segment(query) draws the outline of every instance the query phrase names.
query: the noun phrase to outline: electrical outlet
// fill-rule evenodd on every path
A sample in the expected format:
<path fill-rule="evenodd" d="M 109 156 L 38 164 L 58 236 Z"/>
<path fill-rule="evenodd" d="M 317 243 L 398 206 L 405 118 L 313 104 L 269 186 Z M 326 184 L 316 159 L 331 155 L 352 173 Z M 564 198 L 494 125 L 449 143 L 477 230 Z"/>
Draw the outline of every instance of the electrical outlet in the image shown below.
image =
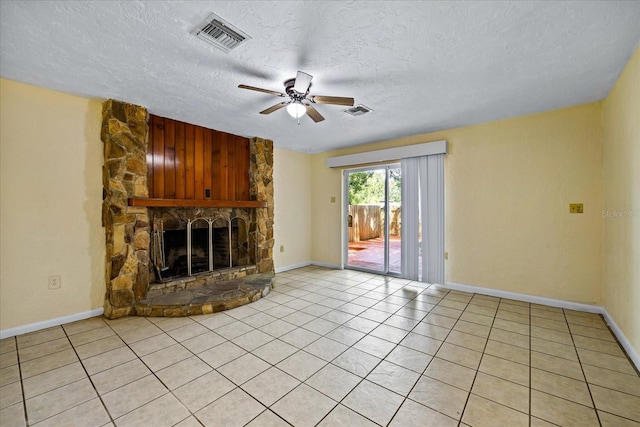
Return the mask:
<path fill-rule="evenodd" d="M 56 275 L 54 276 L 49 276 L 48 281 L 48 289 L 53 290 L 60 289 L 61 287 L 61 277 L 60 275 Z"/>
<path fill-rule="evenodd" d="M 448 252 L 445 252 L 444 255 L 444 259 L 447 260 L 448 260 Z"/>
<path fill-rule="evenodd" d="M 281 245 L 280 247 L 280 251 L 281 253 L 284 252 L 284 245 Z"/>
<path fill-rule="evenodd" d="M 583 204 L 581 203 L 576 203 L 574 204 L 570 204 L 569 207 L 569 211 L 571 214 L 575 214 L 577 213 L 582 214 L 584 211 Z"/>
<path fill-rule="evenodd" d="M 331 196 L 330 201 L 331 203 L 335 203 L 336 202 L 336 198 L 335 196 Z"/>

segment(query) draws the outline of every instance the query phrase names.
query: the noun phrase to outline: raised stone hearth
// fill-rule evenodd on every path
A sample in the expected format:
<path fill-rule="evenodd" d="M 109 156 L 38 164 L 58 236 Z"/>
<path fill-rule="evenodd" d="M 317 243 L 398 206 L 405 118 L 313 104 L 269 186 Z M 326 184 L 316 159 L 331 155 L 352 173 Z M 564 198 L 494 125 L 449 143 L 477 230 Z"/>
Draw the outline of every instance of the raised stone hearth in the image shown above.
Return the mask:
<path fill-rule="evenodd" d="M 108 99 L 103 105 L 101 138 L 104 143 L 103 192 L 102 220 L 106 237 L 106 273 L 105 316 L 112 319 L 130 315 L 161 316 L 183 316 L 218 311 L 248 303 L 267 294 L 272 282 L 260 274 L 273 275 L 273 150 L 273 141 L 256 138 L 249 139 L 249 196 L 251 201 L 265 202 L 266 207 L 251 208 L 244 211 L 226 208 L 217 210 L 194 208 L 185 209 L 182 217 L 194 219 L 205 214 L 211 217 L 245 217 L 249 249 L 247 256 L 229 268 L 205 272 L 164 283 L 153 283 L 157 279 L 150 255 L 154 219 L 163 209 L 152 211 L 146 207 L 130 206 L 129 199 L 148 199 L 147 157 L 149 153 L 148 111 L 143 107 Z"/>
<path fill-rule="evenodd" d="M 186 279 L 186 283 L 182 283 L 189 288 L 166 293 L 154 293 L 153 284 L 147 297 L 136 303 L 135 308 L 138 315 L 165 317 L 175 317 L 206 314 L 227 310 L 255 301 L 267 295 L 270 291 L 274 273 L 262 273 L 225 281 L 214 281 L 210 280 L 208 284 L 193 278 Z M 196 283 L 202 283 L 198 286 L 188 286 Z"/>

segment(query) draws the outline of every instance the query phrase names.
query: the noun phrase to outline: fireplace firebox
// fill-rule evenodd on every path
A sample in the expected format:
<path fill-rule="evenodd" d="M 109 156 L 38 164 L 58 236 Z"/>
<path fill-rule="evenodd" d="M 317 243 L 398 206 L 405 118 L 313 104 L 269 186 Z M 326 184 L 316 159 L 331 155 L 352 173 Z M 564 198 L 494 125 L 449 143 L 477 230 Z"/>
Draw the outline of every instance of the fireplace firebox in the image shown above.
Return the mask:
<path fill-rule="evenodd" d="M 251 239 L 249 218 L 245 216 L 232 216 L 226 211 L 213 216 L 201 216 L 183 219 L 174 216 L 165 222 L 166 213 L 161 213 L 154 217 L 151 246 L 151 260 L 157 281 L 162 283 L 180 278 L 189 277 L 222 269 L 252 265 L 256 263 L 256 256 L 258 252 L 256 246 L 256 239 Z"/>

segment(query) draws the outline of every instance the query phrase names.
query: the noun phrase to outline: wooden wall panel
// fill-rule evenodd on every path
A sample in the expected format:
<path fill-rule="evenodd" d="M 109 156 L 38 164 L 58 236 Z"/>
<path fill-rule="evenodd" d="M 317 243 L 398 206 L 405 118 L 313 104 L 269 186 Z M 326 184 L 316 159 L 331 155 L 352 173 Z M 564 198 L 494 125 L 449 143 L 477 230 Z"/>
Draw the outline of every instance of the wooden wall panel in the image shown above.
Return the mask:
<path fill-rule="evenodd" d="M 165 120 L 164 163 L 164 179 L 165 185 L 164 194 L 164 198 L 168 198 L 172 199 L 176 198 L 175 184 L 176 180 L 175 177 L 176 173 L 175 166 L 175 122 L 171 120 Z"/>
<path fill-rule="evenodd" d="M 154 174 L 153 179 L 154 186 L 153 191 L 153 197 L 160 198 L 164 198 L 164 128 L 164 120 L 161 118 L 152 117 L 153 121 L 153 144 L 150 145 L 153 151 L 153 164 L 152 169 Z"/>
<path fill-rule="evenodd" d="M 185 199 L 195 199 L 195 127 L 190 125 L 186 125 L 185 130 Z"/>
<path fill-rule="evenodd" d="M 195 132 L 195 152 L 194 159 L 195 167 L 195 193 L 194 198 L 200 200 L 204 198 L 204 133 L 205 129 L 200 127 L 196 127 Z"/>
<path fill-rule="evenodd" d="M 228 162 L 229 144 L 230 135 L 218 131 L 218 137 L 221 141 L 220 146 L 220 153 L 219 162 L 217 166 L 217 173 L 219 192 L 221 200 L 229 200 L 228 185 L 228 172 L 229 166 Z"/>
<path fill-rule="evenodd" d="M 236 190 L 235 192 L 236 182 L 236 170 L 238 166 L 237 162 L 238 152 L 238 145 L 236 142 L 236 137 L 229 134 L 228 140 L 227 173 L 227 200 L 235 200 Z"/>
<path fill-rule="evenodd" d="M 222 193 L 220 187 L 220 170 L 222 151 L 221 149 L 223 142 L 221 138 L 218 134 L 218 132 L 214 131 L 215 136 L 212 143 L 211 158 L 213 169 L 215 172 L 213 178 L 212 195 L 212 199 L 217 200 L 222 200 Z"/>
<path fill-rule="evenodd" d="M 146 156 L 147 170 L 147 177 L 148 193 L 150 197 L 153 197 L 154 185 L 154 174 L 153 167 L 154 163 L 153 158 L 153 123 L 150 117 L 148 125 L 148 144 Z"/>
<path fill-rule="evenodd" d="M 238 201 L 249 201 L 249 168 L 250 162 L 249 139 L 169 119 L 151 115 L 149 121 L 149 152 L 147 156 L 149 191 L 149 198 L 203 200 Z"/>
<path fill-rule="evenodd" d="M 204 134 L 204 138 L 203 159 L 204 163 L 203 176 L 203 191 L 202 198 L 205 199 L 211 200 L 212 172 L 213 168 L 211 155 L 210 154 L 212 151 L 212 137 L 213 132 L 209 129 L 205 129 Z"/>
<path fill-rule="evenodd" d="M 236 153 L 235 183 L 243 183 L 241 184 L 235 185 L 235 196 L 234 200 L 250 200 L 249 189 L 249 180 L 250 158 L 250 150 L 248 140 L 245 138 L 235 136 L 236 144 Z"/>
<path fill-rule="evenodd" d="M 185 147 L 186 143 L 185 134 L 185 123 L 181 122 L 176 122 L 175 129 L 175 199 L 184 199 L 186 191 Z"/>

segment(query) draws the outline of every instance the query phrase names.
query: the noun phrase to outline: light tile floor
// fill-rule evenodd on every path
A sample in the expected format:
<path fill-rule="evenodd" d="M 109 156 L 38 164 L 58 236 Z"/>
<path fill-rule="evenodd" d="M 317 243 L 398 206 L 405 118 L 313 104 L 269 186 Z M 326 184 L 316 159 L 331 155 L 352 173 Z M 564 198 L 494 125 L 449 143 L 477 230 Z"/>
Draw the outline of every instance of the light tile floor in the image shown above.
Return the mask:
<path fill-rule="evenodd" d="M 381 426 L 640 426 L 640 377 L 598 315 L 448 290 L 415 282 L 353 271 L 308 267 L 278 274 L 274 291 L 267 297 L 249 305 L 222 313 L 188 318 L 125 318 L 112 321 L 94 318 L 0 341 L 0 424 L 4 426 L 216 426 Z"/>

